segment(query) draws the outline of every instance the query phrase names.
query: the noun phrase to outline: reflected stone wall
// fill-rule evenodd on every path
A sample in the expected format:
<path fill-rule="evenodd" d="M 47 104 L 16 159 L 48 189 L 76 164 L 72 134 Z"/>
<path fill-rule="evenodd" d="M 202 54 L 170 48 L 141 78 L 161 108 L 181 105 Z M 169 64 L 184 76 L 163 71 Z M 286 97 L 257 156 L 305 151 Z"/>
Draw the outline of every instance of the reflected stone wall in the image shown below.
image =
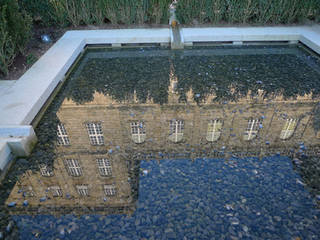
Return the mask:
<path fill-rule="evenodd" d="M 191 100 L 186 104 L 173 101 L 175 94 L 171 93 L 172 97 L 170 103 L 161 105 L 150 102 L 143 104 L 132 101 L 124 103 L 115 102 L 110 98 L 102 94 L 96 94 L 93 102 L 78 105 L 70 100 L 64 102 L 58 113 L 59 120 L 64 124 L 71 143 L 68 147 L 61 147 L 58 151 L 107 151 L 117 146 L 126 151 L 130 150 L 141 152 L 185 152 L 191 148 L 232 151 L 253 151 L 263 149 L 267 151 L 272 149 L 297 147 L 302 142 L 311 148 L 319 145 L 319 139 L 313 125 L 313 111 L 318 101 L 308 96 L 302 97 L 298 100 L 284 100 L 279 97 L 271 101 L 254 98 L 244 98 L 237 102 L 231 102 L 223 104 L 206 103 L 198 104 Z M 103 146 L 91 146 L 85 125 L 86 122 L 101 122 L 105 141 Z M 146 138 L 144 143 L 138 144 L 132 142 L 130 122 L 143 121 L 145 125 Z M 175 143 L 169 140 L 170 128 L 170 121 L 173 119 L 184 121 L 183 137 L 181 142 Z M 221 135 L 217 141 L 211 142 L 207 141 L 208 122 L 215 119 L 220 119 L 223 123 Z M 250 118 L 262 120 L 257 137 L 250 141 L 244 140 L 244 134 Z M 297 124 L 291 137 L 285 140 L 280 140 L 280 134 L 285 125 L 286 119 L 297 119 Z"/>
<path fill-rule="evenodd" d="M 94 210 L 104 214 L 118 213 L 133 214 L 138 197 L 139 175 L 145 172 L 139 165 L 140 160 L 151 159 L 171 159 L 186 158 L 191 159 L 207 157 L 220 158 L 255 156 L 260 158 L 267 155 L 280 154 L 294 157 L 301 154 L 319 156 L 320 150 L 319 84 L 316 85 L 320 71 L 318 67 L 311 64 L 298 50 L 276 48 L 272 50 L 257 49 L 247 50 L 234 49 L 228 54 L 222 49 L 209 52 L 205 49 L 194 51 L 185 51 L 176 55 L 167 51 L 155 51 L 94 53 L 91 57 L 89 52 L 55 101 L 52 108 L 44 117 L 39 125 L 40 150 L 35 151 L 31 158 L 43 163 L 53 155 L 54 176 L 49 177 L 43 176 L 38 172 L 27 171 L 16 184 L 6 203 L 14 201 L 19 203 L 13 211 L 20 212 L 30 211 L 36 214 L 55 211 L 58 215 L 70 212 L 81 214 Z M 86 123 L 100 123 L 102 128 L 104 144 L 98 146 L 90 144 Z M 69 175 L 64 162 L 67 159 L 77 159 L 82 169 L 82 176 L 74 177 Z M 104 177 L 100 176 L 96 158 L 106 158 L 111 162 L 112 176 Z M 55 143 L 57 125 L 59 121 L 64 126 L 70 145 L 59 145 Z M 258 120 L 256 137 L 248 141 L 244 139 L 249 120 Z M 291 136 L 284 140 L 279 137 L 288 119 L 294 119 L 296 123 Z M 132 128 L 134 124 L 143 128 L 143 140 L 133 141 Z M 114 185 L 117 193 L 113 196 L 106 196 L 102 185 Z M 80 196 L 75 185 L 88 185 L 89 196 Z M 50 186 L 60 186 L 63 196 L 53 197 L 50 191 Z M 222 127 L 207 126 L 214 120 L 220 120 Z M 208 141 L 208 129 L 214 130 L 214 141 Z M 28 208 L 20 206 L 23 200 L 28 200 Z M 221 56 L 225 56 L 225 62 L 221 61 Z M 259 79 L 265 78 L 266 82 L 262 83 Z M 41 131 L 50 132 L 41 135 Z M 278 67 L 279 62 L 285 65 Z M 296 68 L 302 66 L 303 70 Z"/>
<path fill-rule="evenodd" d="M 70 142 L 68 146 L 56 146 L 56 158 L 54 162 L 54 176 L 46 177 L 38 173 L 27 172 L 16 185 L 7 201 L 21 201 L 26 191 L 30 211 L 34 208 L 37 213 L 39 205 L 46 209 L 64 207 L 80 212 L 90 209 L 98 209 L 105 214 L 114 212 L 130 214 L 134 211 L 138 193 L 139 172 L 142 172 L 137 165 L 138 160 L 148 159 L 212 157 L 245 156 L 256 156 L 261 157 L 277 153 L 294 154 L 299 152 L 302 141 L 309 152 L 318 153 L 319 140 L 312 124 L 313 112 L 317 102 L 308 96 L 300 97 L 299 101 L 295 100 L 284 100 L 280 97 L 271 101 L 249 97 L 244 98 L 237 102 L 231 102 L 223 104 L 213 103 L 197 103 L 190 98 L 187 104 L 178 102 L 177 94 L 169 91 L 169 103 L 161 105 L 155 104 L 151 101 L 143 104 L 134 99 L 129 102 L 117 102 L 103 94 L 95 93 L 93 102 L 78 105 L 71 100 L 65 100 L 57 113 L 60 122 L 64 124 Z M 102 126 L 104 141 L 102 146 L 91 146 L 85 123 L 100 122 Z M 173 119 L 185 121 L 182 140 L 176 143 L 169 140 L 170 122 Z M 143 121 L 146 134 L 144 143 L 136 144 L 131 137 L 131 122 Z M 220 119 L 223 123 L 220 136 L 217 141 L 210 142 L 206 139 L 208 128 L 208 123 L 214 119 Z M 262 120 L 257 137 L 250 141 L 245 141 L 243 137 L 250 118 Z M 78 159 L 81 166 L 83 174 L 78 177 L 69 176 L 64 163 L 64 159 Z M 297 125 L 292 136 L 285 140 L 280 140 L 280 133 L 283 128 L 287 118 L 299 119 Z M 100 177 L 96 161 L 97 158 L 106 158 L 111 161 L 112 169 L 112 176 Z M 102 189 L 104 184 L 116 186 L 117 195 L 108 198 Z M 87 185 L 89 190 L 89 196 L 80 196 L 76 190 L 75 185 Z M 60 186 L 64 196 L 54 198 L 49 190 L 50 186 Z M 44 202 L 39 201 L 42 197 L 47 197 Z"/>

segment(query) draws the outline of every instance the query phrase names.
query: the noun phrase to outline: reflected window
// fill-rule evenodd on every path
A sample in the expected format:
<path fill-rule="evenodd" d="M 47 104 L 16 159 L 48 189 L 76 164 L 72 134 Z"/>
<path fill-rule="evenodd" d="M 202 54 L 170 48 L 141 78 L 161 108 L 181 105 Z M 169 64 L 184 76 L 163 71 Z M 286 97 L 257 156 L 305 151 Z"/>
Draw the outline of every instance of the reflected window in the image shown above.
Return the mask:
<path fill-rule="evenodd" d="M 77 191 L 80 196 L 87 196 L 89 195 L 88 186 L 86 185 L 76 185 L 76 187 Z"/>
<path fill-rule="evenodd" d="M 284 140 L 290 138 L 293 134 L 295 130 L 297 123 L 297 119 L 289 118 L 291 119 L 286 119 L 286 121 L 284 125 L 280 134 L 280 139 Z"/>
<path fill-rule="evenodd" d="M 67 159 L 65 160 L 65 164 L 68 174 L 69 172 L 69 175 L 77 177 L 77 176 L 81 176 L 82 174 L 82 169 L 78 160 L 76 159 Z"/>
<path fill-rule="evenodd" d="M 222 125 L 222 121 L 218 119 L 214 119 L 216 120 L 211 120 L 208 124 L 207 135 L 206 137 L 207 141 L 212 142 L 217 141 L 219 138 L 221 134 Z"/>
<path fill-rule="evenodd" d="M 112 196 L 116 195 L 116 189 L 114 185 L 104 185 L 104 191 L 107 196 Z"/>
<path fill-rule="evenodd" d="M 61 197 L 62 195 L 62 189 L 58 186 L 51 186 L 50 189 L 53 196 L 54 197 Z"/>
<path fill-rule="evenodd" d="M 248 120 L 248 126 L 244 134 L 244 140 L 251 140 L 255 138 L 258 134 L 259 129 L 262 125 L 262 121 L 259 119 L 254 119 L 252 118 Z"/>
<path fill-rule="evenodd" d="M 35 196 L 35 194 L 33 190 L 32 186 L 22 186 L 21 188 L 23 196 L 24 197 L 31 197 Z"/>
<path fill-rule="evenodd" d="M 104 137 L 103 135 L 101 123 L 87 123 L 86 125 L 90 141 L 91 145 L 103 145 L 104 143 Z"/>
<path fill-rule="evenodd" d="M 133 122 L 129 125 L 131 125 L 131 130 L 132 140 L 136 143 L 143 143 L 145 141 L 146 137 L 145 125 L 144 122 L 140 121 L 135 121 L 137 122 Z"/>
<path fill-rule="evenodd" d="M 183 136 L 184 125 L 184 121 L 182 120 L 177 120 L 173 119 L 175 120 L 170 120 L 170 128 L 169 139 L 173 142 L 178 142 L 182 140 Z"/>
<path fill-rule="evenodd" d="M 41 165 L 40 166 L 40 172 L 42 176 L 49 177 L 53 176 L 53 172 L 52 169 L 47 166 L 48 165 L 43 164 Z"/>
<path fill-rule="evenodd" d="M 100 175 L 103 176 L 111 176 L 112 174 L 112 167 L 110 161 L 110 160 L 103 158 L 100 158 L 96 159 Z"/>
<path fill-rule="evenodd" d="M 64 124 L 58 124 L 57 131 L 57 135 L 58 145 L 70 145 L 70 141 L 65 128 Z"/>

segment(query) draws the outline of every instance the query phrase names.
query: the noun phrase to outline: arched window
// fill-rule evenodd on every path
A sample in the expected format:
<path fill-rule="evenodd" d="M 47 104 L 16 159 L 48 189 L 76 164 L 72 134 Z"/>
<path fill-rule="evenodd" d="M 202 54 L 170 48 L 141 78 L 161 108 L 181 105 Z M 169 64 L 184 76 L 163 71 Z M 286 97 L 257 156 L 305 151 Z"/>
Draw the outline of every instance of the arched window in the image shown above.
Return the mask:
<path fill-rule="evenodd" d="M 297 123 L 297 119 L 289 118 L 291 119 L 286 119 L 286 121 L 284 125 L 280 134 L 280 139 L 285 140 L 291 137 L 293 134 L 295 130 Z"/>
<path fill-rule="evenodd" d="M 244 140 L 248 141 L 254 139 L 258 134 L 259 129 L 262 128 L 262 121 L 260 119 L 256 119 L 250 118 L 248 121 L 248 126 L 244 134 Z"/>
<path fill-rule="evenodd" d="M 182 120 L 178 120 L 172 119 L 174 120 L 170 120 L 170 125 L 169 140 L 176 143 L 182 140 L 183 136 L 184 126 L 184 121 Z"/>
<path fill-rule="evenodd" d="M 216 120 L 211 120 L 208 124 L 207 135 L 206 137 L 207 141 L 212 142 L 217 141 L 219 138 L 221 134 L 222 125 L 222 121 L 218 119 L 214 119 Z"/>
<path fill-rule="evenodd" d="M 132 140 L 136 143 L 143 143 L 145 141 L 146 137 L 145 125 L 144 122 L 140 121 L 135 121 L 137 122 L 131 122 L 131 132 Z"/>

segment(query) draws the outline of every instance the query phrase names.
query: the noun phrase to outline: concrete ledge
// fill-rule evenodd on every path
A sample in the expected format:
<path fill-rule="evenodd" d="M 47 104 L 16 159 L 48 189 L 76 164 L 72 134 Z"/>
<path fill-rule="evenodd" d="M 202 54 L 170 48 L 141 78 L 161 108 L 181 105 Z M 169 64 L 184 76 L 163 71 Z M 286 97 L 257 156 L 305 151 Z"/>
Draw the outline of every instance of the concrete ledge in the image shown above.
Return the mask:
<path fill-rule="evenodd" d="M 30 154 L 33 147 L 37 141 L 37 138 L 34 131 L 32 126 L 14 126 L 10 125 L 12 126 L 0 126 L 0 138 L 1 142 L 5 142 L 10 148 L 11 152 L 16 156 L 27 156 Z"/>
<path fill-rule="evenodd" d="M 320 31 L 318 32 L 313 31 L 313 29 L 306 29 L 300 37 L 299 40 L 300 41 L 311 49 L 319 54 L 320 54 Z"/>
<path fill-rule="evenodd" d="M 80 39 L 84 40 L 88 44 L 110 44 L 117 43 L 121 44 L 132 43 L 166 43 L 170 42 L 169 28 L 156 28 L 154 29 L 124 29 L 102 30 L 90 30 L 68 31 L 63 37 L 63 39 Z"/>
<path fill-rule="evenodd" d="M 265 27 L 235 28 L 232 27 L 228 28 L 182 28 L 182 35 L 184 36 L 185 42 L 211 42 L 228 41 L 232 42 L 237 41 L 283 41 L 298 40 L 300 35 L 296 28 L 282 27 Z"/>
<path fill-rule="evenodd" d="M 4 170 L 10 161 L 11 159 L 11 150 L 7 143 L 4 139 L 0 139 L 0 170 L 3 171 L 5 171 Z"/>
<path fill-rule="evenodd" d="M 0 96 L 4 95 L 5 94 L 9 91 L 10 91 L 10 88 L 13 87 L 13 86 L 16 82 L 16 80 L 0 80 Z"/>
<path fill-rule="evenodd" d="M 226 42 L 224 41 L 233 42 L 268 41 L 300 41 L 312 49 L 316 52 L 320 54 L 320 33 L 313 27 L 308 27 L 303 26 L 299 27 L 243 27 L 236 28 L 232 27 L 226 28 L 184 28 L 181 30 L 185 43 L 194 42 Z"/>
<path fill-rule="evenodd" d="M 78 39 L 69 40 L 62 38 L 51 48 L 5 93 L 1 96 L 0 107 L 0 111 L 2 116 L 0 120 L 0 125 L 6 125 L 10 124 L 17 125 L 23 125 L 30 124 L 47 99 L 61 80 L 63 80 L 65 74 L 85 45 L 85 41 Z"/>

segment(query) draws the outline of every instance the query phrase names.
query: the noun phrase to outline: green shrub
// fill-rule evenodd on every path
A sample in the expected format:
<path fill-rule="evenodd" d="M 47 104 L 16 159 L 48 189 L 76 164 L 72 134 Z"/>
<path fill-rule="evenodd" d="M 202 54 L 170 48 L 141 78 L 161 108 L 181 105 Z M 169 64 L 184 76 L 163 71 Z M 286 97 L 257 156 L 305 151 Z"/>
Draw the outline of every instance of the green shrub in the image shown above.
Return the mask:
<path fill-rule="evenodd" d="M 8 69 L 9 67 L 13 62 L 15 55 L 15 45 L 9 35 L 7 27 L 7 22 L 5 17 L 6 7 L 7 6 L 1 6 L 0 9 L 0 72 L 1 72 L 6 75 L 8 74 Z"/>
<path fill-rule="evenodd" d="M 32 18 L 33 20 L 43 26 L 47 26 L 51 25 L 55 23 L 52 17 L 52 13 L 54 9 L 53 9 L 51 3 L 50 5 L 51 0 L 19 0 L 19 6 L 25 10 Z"/>
<path fill-rule="evenodd" d="M 196 21 L 199 23 L 220 23 L 224 22 L 229 23 L 252 23 L 263 24 L 268 23 L 277 24 L 300 23 L 309 20 L 320 21 L 320 0 L 240 0 L 179 0 L 177 6 L 176 14 L 180 22 L 186 24 L 190 24 Z"/>
<path fill-rule="evenodd" d="M 84 0 L 70 0 L 65 3 L 66 14 L 68 17 L 68 22 L 75 26 L 82 24 L 100 24 L 107 20 L 114 24 L 132 24 L 155 23 L 168 23 L 168 7 L 171 0 L 99 0 L 88 1 Z"/>
<path fill-rule="evenodd" d="M 154 23 L 168 23 L 168 7 L 172 0 L 89 0 L 20 0 L 21 4 L 26 11 L 28 11 L 35 21 L 40 22 L 42 25 L 47 26 L 53 25 L 66 26 L 70 25 L 74 26 L 94 24 L 102 24 L 105 22 L 110 22 L 114 24 L 131 24 Z"/>
<path fill-rule="evenodd" d="M 31 23 L 32 21 L 28 14 L 20 10 L 18 4 L 16 0 L 0 0 L 0 38 L 0 70 L 3 74 L 8 75 L 8 69 L 13 62 L 14 57 L 19 53 L 23 53 L 25 47 L 29 40 L 31 36 Z"/>

